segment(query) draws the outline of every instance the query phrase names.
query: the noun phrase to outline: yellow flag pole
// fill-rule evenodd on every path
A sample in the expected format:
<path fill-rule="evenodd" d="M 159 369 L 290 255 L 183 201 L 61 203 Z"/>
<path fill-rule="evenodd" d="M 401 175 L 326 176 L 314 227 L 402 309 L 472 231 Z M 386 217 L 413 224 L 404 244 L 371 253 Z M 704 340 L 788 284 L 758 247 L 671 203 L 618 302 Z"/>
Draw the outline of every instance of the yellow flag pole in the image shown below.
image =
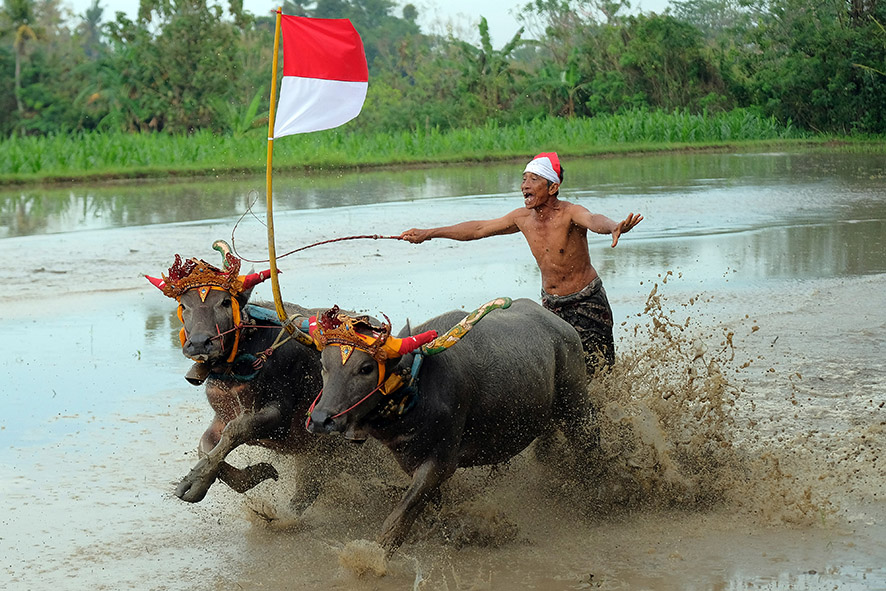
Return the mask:
<path fill-rule="evenodd" d="M 267 156 L 266 183 L 266 197 L 267 209 L 266 218 L 267 222 L 268 248 L 270 267 L 270 276 L 273 295 L 277 313 L 281 321 L 285 323 L 287 316 L 281 296 L 276 258 L 273 216 L 272 177 L 272 169 L 274 134 L 276 96 L 277 92 L 277 70 L 279 46 L 280 41 L 282 8 L 278 8 L 276 12 L 276 21 L 272 68 L 272 80 L 270 96 Z M 287 325 L 287 329 L 292 333 L 294 329 Z"/>

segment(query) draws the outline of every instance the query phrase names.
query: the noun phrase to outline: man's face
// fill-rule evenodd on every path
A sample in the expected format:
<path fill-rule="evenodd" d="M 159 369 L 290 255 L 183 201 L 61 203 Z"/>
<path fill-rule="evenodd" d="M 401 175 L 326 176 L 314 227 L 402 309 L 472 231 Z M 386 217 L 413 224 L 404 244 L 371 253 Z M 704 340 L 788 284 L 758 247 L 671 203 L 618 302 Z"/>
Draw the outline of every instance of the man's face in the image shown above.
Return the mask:
<path fill-rule="evenodd" d="M 524 204 L 526 208 L 531 209 L 535 208 L 548 202 L 549 197 L 557 193 L 559 187 L 559 183 L 551 183 L 546 179 L 531 172 L 524 172 L 521 188 L 524 198 Z"/>

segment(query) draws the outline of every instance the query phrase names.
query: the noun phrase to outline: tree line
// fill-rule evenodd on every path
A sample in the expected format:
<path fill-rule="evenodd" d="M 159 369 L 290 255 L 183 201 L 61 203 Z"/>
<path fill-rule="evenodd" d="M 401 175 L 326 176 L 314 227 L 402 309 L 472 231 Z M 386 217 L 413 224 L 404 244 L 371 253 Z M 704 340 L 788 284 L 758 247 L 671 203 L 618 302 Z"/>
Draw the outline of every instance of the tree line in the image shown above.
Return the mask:
<path fill-rule="evenodd" d="M 451 34 L 431 34 L 420 29 L 416 5 L 399 6 L 391 0 L 324 0 L 293 2 L 282 3 L 284 14 L 351 20 L 363 39 L 370 68 L 370 86 L 363 112 L 347 129 L 364 131 L 445 130 L 497 122 L 506 126 L 546 117 L 589 117 L 643 110 L 698 114 L 750 109 L 797 128 L 825 134 L 886 134 L 886 4 L 881 0 L 674 0 L 664 14 L 632 12 L 629 0 L 533 0 L 520 7 L 518 18 L 523 26 L 500 48 L 493 47 L 485 18 L 477 24 L 476 43 L 467 42 Z M 211 0 L 140 0 L 138 14 L 131 19 L 121 12 L 105 21 L 101 0 L 95 0 L 84 15 L 72 15 L 60 0 L 4 0 L 0 14 L 0 135 L 70 134 L 85 131 L 186 134 L 204 130 L 235 137 L 267 127 L 275 16 L 244 11 L 241 0 L 229 0 L 224 6 Z"/>

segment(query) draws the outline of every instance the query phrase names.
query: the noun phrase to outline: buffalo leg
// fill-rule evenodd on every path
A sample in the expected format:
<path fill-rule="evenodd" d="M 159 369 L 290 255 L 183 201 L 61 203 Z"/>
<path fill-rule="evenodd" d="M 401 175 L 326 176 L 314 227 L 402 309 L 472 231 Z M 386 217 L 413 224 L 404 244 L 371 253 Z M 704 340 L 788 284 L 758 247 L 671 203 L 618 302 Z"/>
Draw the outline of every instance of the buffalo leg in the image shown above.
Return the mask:
<path fill-rule="evenodd" d="M 301 515 L 316 499 L 320 495 L 321 484 L 328 476 L 330 455 L 320 455 L 311 449 L 304 457 L 298 458 L 297 473 L 297 479 L 294 492 L 289 504 L 290 510 L 297 515 Z"/>
<path fill-rule="evenodd" d="M 554 409 L 555 415 L 559 417 L 559 426 L 570 443 L 572 447 L 580 453 L 593 455 L 599 448 L 600 438 L 599 414 L 596 402 L 590 396 L 588 375 L 579 364 L 564 364 L 563 369 L 558 373 L 557 396 Z"/>
<path fill-rule="evenodd" d="M 279 475 L 276 470 L 271 464 L 263 462 L 240 469 L 222 460 L 217 477 L 232 489 L 241 494 L 246 492 L 268 478 L 277 480 Z M 226 423 L 217 415 L 201 439 L 198 448 L 200 458 L 207 456 L 219 442 Z"/>
<path fill-rule="evenodd" d="M 382 531 L 378 539 L 379 544 L 385 549 L 388 557 L 403 543 L 413 523 L 424 508 L 438 490 L 443 481 L 451 475 L 454 469 L 445 470 L 437 460 L 429 459 L 419 466 L 413 474 L 413 479 L 404 496 L 394 510 L 386 519 L 382 527 Z"/>
<path fill-rule="evenodd" d="M 587 482 L 591 482 L 598 476 L 603 467 L 600 456 L 600 428 L 598 407 L 589 397 L 586 391 L 577 385 L 567 388 L 566 403 L 559 411 L 561 418 L 559 427 L 565 438 L 566 447 L 558 462 L 565 471 Z M 540 449 L 544 450 L 546 441 L 541 441 Z"/>
<path fill-rule="evenodd" d="M 280 424 L 281 418 L 280 410 L 275 406 L 268 406 L 255 413 L 242 413 L 226 425 L 217 444 L 205 457 L 201 458 L 191 471 L 180 483 L 174 492 L 179 498 L 188 502 L 198 502 L 204 498 L 208 490 L 220 473 L 225 459 L 232 450 L 249 441 L 259 438 Z"/>
<path fill-rule="evenodd" d="M 225 461 L 221 461 L 217 478 L 223 482 L 236 492 L 243 494 L 265 480 L 270 479 L 277 480 L 279 475 L 277 471 L 270 463 L 262 462 L 239 469 L 231 465 Z"/>

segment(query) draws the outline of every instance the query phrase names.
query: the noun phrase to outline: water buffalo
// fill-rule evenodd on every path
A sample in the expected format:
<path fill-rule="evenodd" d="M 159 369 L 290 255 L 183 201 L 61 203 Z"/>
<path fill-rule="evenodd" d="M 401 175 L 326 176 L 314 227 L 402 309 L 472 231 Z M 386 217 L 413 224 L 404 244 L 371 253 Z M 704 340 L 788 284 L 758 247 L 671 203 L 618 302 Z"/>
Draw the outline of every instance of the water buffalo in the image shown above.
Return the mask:
<path fill-rule="evenodd" d="M 414 344 L 390 337 L 390 324 L 377 327 L 362 318 L 353 318 L 332 309 L 312 322 L 311 333 L 322 351 L 323 391 L 312 408 L 306 427 L 314 433 L 344 432 L 346 438 L 374 437 L 387 446 L 412 481 L 401 501 L 385 521 L 378 541 L 390 556 L 404 540 L 414 520 L 441 485 L 457 468 L 498 463 L 514 457 L 541 435 L 561 429 L 567 439 L 584 446 L 595 444 L 593 432 L 588 420 L 591 414 L 582 344 L 576 331 L 567 323 L 531 300 L 519 299 L 506 308 L 493 310 L 458 342 L 438 355 L 423 355 L 416 385 L 397 388 L 398 376 L 411 373 L 416 355 L 414 348 L 463 319 L 464 312 L 454 311 L 434 318 L 415 329 Z M 438 339 L 418 351 L 428 351 Z"/>
<path fill-rule="evenodd" d="M 296 332 L 293 339 L 283 329 L 271 304 L 247 304 L 254 285 L 268 278 L 268 272 L 239 276 L 240 261 L 218 243 L 214 247 L 225 255 L 225 269 L 219 269 L 197 258 L 184 261 L 177 254 L 174 265 L 162 279 L 147 278 L 167 295 L 178 300 L 183 327 L 181 332 L 182 354 L 197 362 L 186 377 L 194 385 L 205 384 L 205 394 L 216 415 L 198 443 L 199 461 L 177 487 L 174 494 L 187 502 L 200 502 L 217 477 L 238 492 L 244 492 L 266 479 L 279 477 L 274 467 L 264 462 L 238 469 L 224 460 L 232 450 L 243 444 L 257 445 L 294 455 L 299 473 L 291 508 L 300 513 L 313 501 L 319 490 L 319 476 L 329 457 L 329 446 L 306 433 L 302 426 L 310 404 L 321 386 L 320 355 L 307 335 Z M 317 312 L 287 303 L 288 315 L 306 317 Z"/>

